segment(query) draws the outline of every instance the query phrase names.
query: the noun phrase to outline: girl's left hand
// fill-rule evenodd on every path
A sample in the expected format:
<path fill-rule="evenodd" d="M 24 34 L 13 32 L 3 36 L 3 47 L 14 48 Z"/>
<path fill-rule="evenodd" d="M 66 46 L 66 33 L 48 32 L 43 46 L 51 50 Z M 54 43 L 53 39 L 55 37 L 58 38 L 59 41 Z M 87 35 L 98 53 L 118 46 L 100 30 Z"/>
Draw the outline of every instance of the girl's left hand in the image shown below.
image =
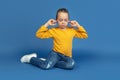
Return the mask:
<path fill-rule="evenodd" d="M 80 24 L 75 20 L 74 20 L 70 21 L 71 28 L 72 27 L 80 27 Z"/>

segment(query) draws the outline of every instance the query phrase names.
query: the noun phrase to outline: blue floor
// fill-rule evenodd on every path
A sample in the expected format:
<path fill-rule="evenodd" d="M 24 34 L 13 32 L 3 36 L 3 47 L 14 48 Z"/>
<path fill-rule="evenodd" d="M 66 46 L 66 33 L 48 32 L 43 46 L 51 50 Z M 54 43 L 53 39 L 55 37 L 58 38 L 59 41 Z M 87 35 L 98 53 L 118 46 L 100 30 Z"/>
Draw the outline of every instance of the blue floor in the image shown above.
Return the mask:
<path fill-rule="evenodd" d="M 91 51 L 81 50 L 81 53 L 80 53 L 73 51 L 75 53 L 73 57 L 75 59 L 76 63 L 76 65 L 74 69 L 72 70 L 67 70 L 56 68 L 54 68 L 50 70 L 43 70 L 29 64 L 24 64 L 20 63 L 19 58 L 23 55 L 19 56 L 6 56 L 6 57 L 5 61 L 4 58 L 1 58 L 0 63 L 1 63 L 0 68 L 0 79 L 5 80 L 25 80 L 23 79 L 30 80 L 59 80 L 57 79 L 64 80 L 120 80 L 120 75 L 119 77 L 120 71 L 120 56 L 119 54 L 113 55 L 106 55 L 106 53 L 101 51 L 101 52 L 94 51 L 90 50 Z M 40 56 L 44 56 L 46 55 L 42 55 Z"/>

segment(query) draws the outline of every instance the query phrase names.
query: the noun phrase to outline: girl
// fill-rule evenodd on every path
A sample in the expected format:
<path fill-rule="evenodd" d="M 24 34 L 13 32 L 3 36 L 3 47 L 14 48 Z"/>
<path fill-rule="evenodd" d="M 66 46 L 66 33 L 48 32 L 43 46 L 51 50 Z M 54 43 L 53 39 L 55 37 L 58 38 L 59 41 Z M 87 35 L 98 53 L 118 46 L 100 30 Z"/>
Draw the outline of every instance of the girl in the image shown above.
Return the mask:
<path fill-rule="evenodd" d="M 53 41 L 54 45 L 52 49 L 48 55 L 49 56 L 45 59 L 41 58 L 37 58 L 37 54 L 36 53 L 25 55 L 21 58 L 21 62 L 24 63 L 29 63 L 43 69 L 50 69 L 54 67 L 56 67 L 64 69 L 73 69 L 75 64 L 74 60 L 72 58 L 72 42 L 73 38 L 87 38 L 88 36 L 86 31 L 78 22 L 74 20 L 70 21 L 69 18 L 69 13 L 67 9 L 65 8 L 61 8 L 59 9 L 58 10 L 56 16 L 56 20 L 52 19 L 48 20 L 49 21 L 45 23 L 45 24 L 40 27 L 36 33 L 36 37 L 39 38 L 43 39 L 44 38 L 53 38 Z M 57 24 L 55 23 L 58 23 L 58 27 L 48 29 L 48 26 L 53 26 Z M 70 23 L 71 27 L 67 27 L 68 23 Z M 77 29 L 73 28 L 76 27 L 77 27 Z"/>

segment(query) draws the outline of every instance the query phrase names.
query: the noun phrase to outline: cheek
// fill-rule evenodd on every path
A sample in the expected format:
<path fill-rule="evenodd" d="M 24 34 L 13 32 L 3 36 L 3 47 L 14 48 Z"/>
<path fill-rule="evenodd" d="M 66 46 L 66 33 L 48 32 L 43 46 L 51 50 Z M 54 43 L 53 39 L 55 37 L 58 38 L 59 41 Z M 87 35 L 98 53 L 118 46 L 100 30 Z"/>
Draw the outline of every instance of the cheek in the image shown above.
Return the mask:
<path fill-rule="evenodd" d="M 59 21 L 58 22 L 59 25 L 63 23 Z"/>
<path fill-rule="evenodd" d="M 64 22 L 67 24 L 68 24 L 68 22 Z"/>

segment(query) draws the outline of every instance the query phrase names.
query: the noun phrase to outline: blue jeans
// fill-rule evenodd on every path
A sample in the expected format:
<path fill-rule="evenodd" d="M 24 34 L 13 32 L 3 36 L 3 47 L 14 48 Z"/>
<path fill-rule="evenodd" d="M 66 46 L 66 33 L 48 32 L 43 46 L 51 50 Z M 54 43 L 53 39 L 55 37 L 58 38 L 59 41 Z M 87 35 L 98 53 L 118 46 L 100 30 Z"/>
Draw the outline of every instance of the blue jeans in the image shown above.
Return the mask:
<path fill-rule="evenodd" d="M 48 55 L 47 59 L 44 61 L 38 58 L 32 57 L 34 58 L 31 58 L 30 62 L 31 64 L 41 68 L 44 69 L 50 69 L 54 67 L 56 67 L 66 69 L 73 69 L 74 67 L 75 62 L 74 61 L 71 57 L 66 56 L 60 53 L 56 52 L 52 50 Z"/>

